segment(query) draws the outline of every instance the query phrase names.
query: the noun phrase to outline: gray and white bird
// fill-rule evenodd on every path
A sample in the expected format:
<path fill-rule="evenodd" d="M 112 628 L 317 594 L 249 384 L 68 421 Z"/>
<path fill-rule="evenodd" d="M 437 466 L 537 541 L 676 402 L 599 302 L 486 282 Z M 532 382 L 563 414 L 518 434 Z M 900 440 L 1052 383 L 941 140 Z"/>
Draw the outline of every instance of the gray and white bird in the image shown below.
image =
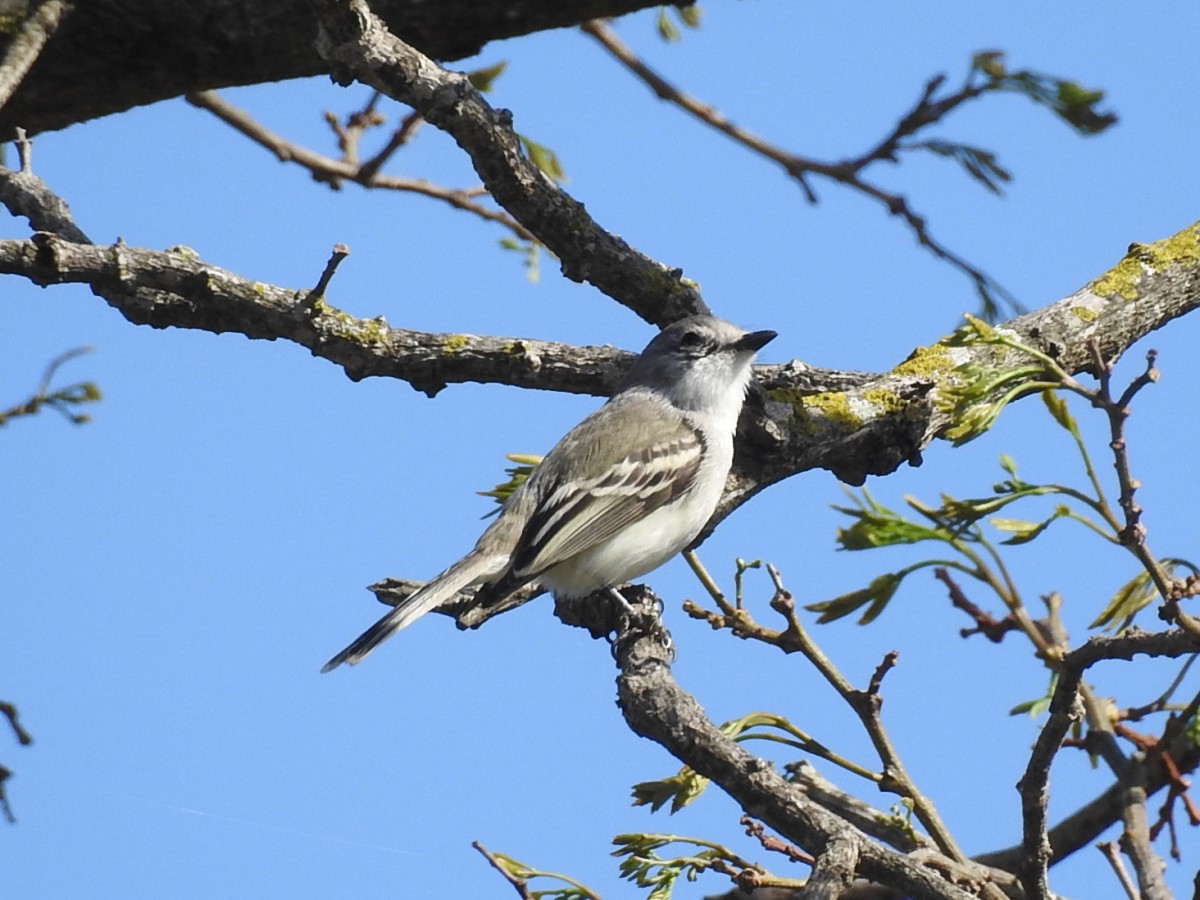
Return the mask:
<path fill-rule="evenodd" d="M 479 584 L 481 601 L 497 600 L 536 579 L 557 597 L 576 598 L 623 583 L 654 570 L 690 544 L 709 520 L 719 501 L 732 463 L 734 434 L 751 375 L 751 363 L 756 352 L 777 336 L 773 331 L 747 332 L 722 319 L 700 315 L 681 320 L 660 331 L 635 362 L 617 393 L 564 436 L 505 503 L 499 516 L 482 534 L 473 550 L 397 605 L 322 668 L 323 672 L 360 661 L 386 638 L 442 604 L 463 588 Z"/>

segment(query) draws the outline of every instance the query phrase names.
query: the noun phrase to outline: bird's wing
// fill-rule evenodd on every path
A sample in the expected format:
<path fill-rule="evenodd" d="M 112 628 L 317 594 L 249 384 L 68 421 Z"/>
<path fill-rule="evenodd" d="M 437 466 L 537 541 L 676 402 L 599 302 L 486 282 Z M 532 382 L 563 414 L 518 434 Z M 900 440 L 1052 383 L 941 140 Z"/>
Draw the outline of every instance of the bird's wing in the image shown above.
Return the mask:
<path fill-rule="evenodd" d="M 705 450 L 703 436 L 679 414 L 658 404 L 634 399 L 627 402 L 615 401 L 600 409 L 565 437 L 541 465 L 544 483 L 538 485 L 539 499 L 528 520 L 514 554 L 509 577 L 529 579 L 613 536 L 626 526 L 683 494 L 692 484 L 700 468 Z M 614 441 L 610 433 L 614 417 L 619 417 L 622 439 Z M 570 449 L 567 454 L 555 454 L 561 448 Z"/>

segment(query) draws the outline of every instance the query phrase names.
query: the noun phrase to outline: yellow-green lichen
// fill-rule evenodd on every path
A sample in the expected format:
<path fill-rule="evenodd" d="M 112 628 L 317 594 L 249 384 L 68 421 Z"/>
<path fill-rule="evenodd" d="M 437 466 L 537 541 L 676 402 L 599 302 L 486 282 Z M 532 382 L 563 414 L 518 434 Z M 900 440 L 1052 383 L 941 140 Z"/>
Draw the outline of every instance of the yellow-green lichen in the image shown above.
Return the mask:
<path fill-rule="evenodd" d="M 362 342 L 377 343 L 381 343 L 385 341 L 388 336 L 390 330 L 386 323 L 381 323 L 378 318 L 369 320 L 358 320 L 356 324 L 359 338 Z"/>
<path fill-rule="evenodd" d="M 784 387 L 768 391 L 768 396 L 773 400 L 787 404 L 792 409 L 792 424 L 799 432 L 810 435 L 821 434 L 833 429 L 844 432 L 852 432 L 862 427 L 866 421 L 879 415 L 903 412 L 909 405 L 896 390 L 884 387 L 868 389 L 859 394 L 836 391 L 817 393 L 807 393 L 796 388 Z"/>
<path fill-rule="evenodd" d="M 910 407 L 909 403 L 904 400 L 896 390 L 888 388 L 875 388 L 864 391 L 861 396 L 866 401 L 886 413 L 894 413 L 902 411 Z"/>
<path fill-rule="evenodd" d="M 1080 306 L 1070 307 L 1070 312 L 1082 321 L 1087 322 L 1094 321 L 1100 314 L 1087 307 Z"/>
<path fill-rule="evenodd" d="M 312 306 L 313 315 L 319 316 L 324 327 L 335 336 L 361 345 L 385 343 L 391 330 L 381 316 L 370 320 L 357 318 L 328 304 L 323 297 L 317 297 Z"/>
<path fill-rule="evenodd" d="M 1117 295 L 1127 300 L 1135 300 L 1139 295 L 1138 285 L 1145 274 L 1161 272 L 1173 264 L 1180 263 L 1194 264 L 1200 260 L 1200 223 L 1195 223 L 1173 236 L 1151 244 L 1133 243 L 1124 258 L 1106 273 L 1090 283 L 1089 288 L 1095 293 L 1101 296 Z"/>
<path fill-rule="evenodd" d="M 523 357 L 526 352 L 525 343 L 518 341 L 513 342 L 507 342 L 501 346 L 502 352 L 510 356 L 517 357 Z"/>
<path fill-rule="evenodd" d="M 955 363 L 946 348 L 940 343 L 915 348 L 906 360 L 892 369 L 890 374 L 900 376 L 912 375 L 930 377 L 941 375 L 952 371 L 955 367 Z"/>
<path fill-rule="evenodd" d="M 848 395 L 844 392 L 839 391 L 810 395 L 803 398 L 802 403 L 807 410 L 816 411 L 828 422 L 848 430 L 857 429 L 862 423 L 861 417 L 853 412 Z"/>
<path fill-rule="evenodd" d="M 443 345 L 446 351 L 450 353 L 455 353 L 467 347 L 470 343 L 470 339 L 467 335 L 459 334 L 446 335 L 443 339 Z"/>
<path fill-rule="evenodd" d="M 794 419 L 816 425 L 815 419 L 823 424 L 828 424 L 851 430 L 858 428 L 862 423 L 861 417 L 852 410 L 849 396 L 844 392 L 827 392 L 815 394 L 806 394 L 794 389 L 783 388 L 769 393 L 772 397 L 789 403 L 792 407 Z"/>

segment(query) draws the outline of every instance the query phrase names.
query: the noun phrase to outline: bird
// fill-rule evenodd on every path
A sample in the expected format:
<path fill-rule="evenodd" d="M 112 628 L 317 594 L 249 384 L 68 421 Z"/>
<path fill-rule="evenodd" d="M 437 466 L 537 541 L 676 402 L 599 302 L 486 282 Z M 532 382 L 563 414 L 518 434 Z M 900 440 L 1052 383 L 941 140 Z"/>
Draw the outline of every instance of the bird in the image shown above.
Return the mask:
<path fill-rule="evenodd" d="M 753 356 L 778 335 L 773 330 L 746 331 L 727 321 L 710 315 L 692 315 L 666 326 L 648 343 L 610 399 L 567 432 L 504 503 L 500 513 L 467 554 L 406 598 L 324 665 L 322 672 L 360 661 L 385 640 L 470 585 L 478 586 L 476 602 L 487 605 L 536 580 L 559 598 L 580 598 L 646 575 L 689 546 L 710 519 L 722 495 L 733 458 L 734 433 L 751 378 Z"/>

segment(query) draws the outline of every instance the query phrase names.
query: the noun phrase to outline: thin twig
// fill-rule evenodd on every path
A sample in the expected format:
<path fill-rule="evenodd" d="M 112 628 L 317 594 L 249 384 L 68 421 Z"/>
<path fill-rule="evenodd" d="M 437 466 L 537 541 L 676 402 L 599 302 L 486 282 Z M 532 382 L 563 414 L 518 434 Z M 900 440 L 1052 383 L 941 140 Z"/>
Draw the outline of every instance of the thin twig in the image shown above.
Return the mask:
<path fill-rule="evenodd" d="M 331 255 L 315 287 L 306 294 L 300 305 L 301 309 L 311 311 L 315 306 L 325 295 L 326 290 L 339 264 L 351 252 L 345 243 L 336 243 L 332 249 Z"/>
<path fill-rule="evenodd" d="M 816 862 L 813 856 L 792 844 L 766 833 L 765 826 L 746 815 L 742 815 L 738 821 L 745 829 L 747 834 L 757 840 L 767 851 L 784 854 L 791 861 L 812 865 Z"/>
<path fill-rule="evenodd" d="M 20 167 L 20 174 L 28 176 L 32 176 L 32 153 L 33 147 L 32 142 L 28 137 L 26 131 L 22 126 L 15 129 L 15 143 L 17 150 Z"/>
<path fill-rule="evenodd" d="M 382 94 L 378 91 L 374 91 L 363 109 L 349 114 L 344 126 L 333 111 L 326 111 L 324 117 L 336 136 L 339 148 L 342 152 L 342 161 L 354 166 L 358 167 L 358 146 L 362 136 L 370 129 L 383 123 L 386 118 L 375 109 Z"/>
<path fill-rule="evenodd" d="M 1130 859 L 1137 877 L 1140 899 L 1145 900 L 1172 900 L 1172 896 L 1163 879 L 1165 867 L 1163 861 L 1151 846 L 1146 811 L 1147 793 L 1139 779 L 1124 786 L 1122 818 L 1125 826 L 1120 839 L 1120 847 Z"/>
<path fill-rule="evenodd" d="M 836 162 L 825 162 L 786 151 L 732 122 L 714 107 L 684 92 L 644 63 L 602 19 L 582 23 L 580 28 L 645 84 L 661 99 L 677 106 L 704 123 L 758 154 L 780 165 L 799 185 L 809 203 L 819 202 L 809 180 L 810 175 L 823 176 L 879 202 L 890 214 L 901 217 L 922 246 L 969 277 L 985 302 L 994 293 L 1019 312 L 1021 306 L 1015 298 L 988 275 L 932 237 L 924 218 L 911 208 L 903 195 L 889 192 L 864 180 L 861 173 L 870 165 L 880 161 L 894 162 L 899 151 L 905 149 L 903 141 L 921 129 L 938 121 L 956 107 L 981 95 L 989 89 L 984 85 L 966 83 L 956 92 L 937 100 L 932 99 L 945 80 L 940 74 L 927 82 L 917 103 L 904 114 L 890 133 L 860 156 Z"/>
<path fill-rule="evenodd" d="M 772 609 L 784 616 L 788 624 L 785 634 L 791 641 L 792 647 L 802 653 L 858 715 L 883 765 L 884 777 L 880 784 L 881 789 L 891 791 L 912 801 L 915 814 L 942 852 L 958 862 L 966 862 L 967 858 L 942 820 L 931 800 L 920 792 L 908 774 L 882 723 L 880 715 L 882 700 L 878 693 L 855 689 L 808 635 L 799 620 L 791 593 L 784 587 L 778 569 L 769 563 L 766 568 L 776 590 L 770 604 Z M 875 671 L 880 680 L 887 668 L 886 664 Z"/>
<path fill-rule="evenodd" d="M 1193 654 L 1187 658 L 1172 682 L 1162 694 L 1150 702 L 1138 707 L 1133 707 L 1123 711 L 1121 717 L 1125 721 L 1138 721 L 1148 715 L 1164 710 L 1175 692 L 1179 688 L 1191 667 L 1196 662 L 1197 656 Z"/>
<path fill-rule="evenodd" d="M 19 744 L 26 746 L 33 742 L 32 736 L 23 728 L 18 719 L 18 713 L 15 705 L 5 701 L 0 701 L 0 714 L 6 717 L 11 727 L 15 734 Z"/>
<path fill-rule="evenodd" d="M 1119 854 L 1116 843 L 1107 841 L 1096 844 L 1097 848 L 1102 854 L 1113 870 L 1127 897 L 1131 900 L 1139 900 L 1138 892 L 1129 875 Z"/>
<path fill-rule="evenodd" d="M 735 609 L 728 602 L 720 588 L 705 567 L 694 550 L 685 550 L 682 555 L 684 559 L 702 585 L 725 615 L 734 615 Z"/>
<path fill-rule="evenodd" d="M 16 820 L 5 791 L 5 783 L 12 774 L 12 772 L 4 766 L 0 765 L 0 815 L 10 824 L 14 824 Z"/>
<path fill-rule="evenodd" d="M 396 129 L 386 145 L 376 154 L 361 165 L 359 169 L 360 177 L 369 180 L 374 178 L 382 166 L 398 149 L 409 141 L 423 122 L 425 121 L 423 116 L 414 111 L 405 116 L 401 123 L 400 127 Z"/>
<path fill-rule="evenodd" d="M 1119 398 L 1114 400 L 1111 389 L 1112 361 L 1105 358 L 1096 339 L 1087 342 L 1099 386 L 1091 395 L 1092 403 L 1105 413 L 1109 422 L 1110 442 L 1119 488 L 1119 503 L 1125 521 L 1118 535 L 1121 544 L 1131 551 L 1151 579 L 1163 601 L 1161 613 L 1166 620 L 1174 622 L 1194 636 L 1200 639 L 1200 622 L 1179 608 L 1178 601 L 1189 593 L 1190 586 L 1173 577 L 1149 548 L 1146 539 L 1146 530 L 1141 520 L 1143 509 L 1136 501 L 1135 494 L 1141 484 L 1132 475 L 1125 432 L 1126 423 L 1131 413 L 1130 404 L 1140 390 L 1158 380 L 1159 373 L 1155 366 L 1157 351 L 1148 350 L 1144 372 L 1131 382 Z"/>
<path fill-rule="evenodd" d="M 56 234 L 68 241 L 85 244 L 91 243 L 86 234 L 76 225 L 64 200 L 55 194 L 32 172 L 32 143 L 27 137 L 24 129 L 17 127 L 15 141 L 19 162 L 19 170 L 14 171 L 0 165 L 0 201 L 13 215 L 27 218 L 33 231 Z"/>
<path fill-rule="evenodd" d="M 884 658 L 874 672 L 869 682 L 867 690 L 867 695 L 878 695 L 882 686 L 883 679 L 889 671 L 895 667 L 899 659 L 899 653 L 895 649 L 885 654 Z"/>
<path fill-rule="evenodd" d="M 1060 674 L 1049 708 L 1049 715 L 1036 740 L 1025 770 L 1017 785 L 1022 807 L 1022 851 L 1017 873 L 1029 900 L 1043 900 L 1051 896 L 1047 880 L 1047 871 L 1051 855 L 1047 824 L 1048 784 L 1050 767 L 1070 727 L 1083 716 L 1083 707 L 1077 696 L 1082 670 L 1068 670 Z"/>
<path fill-rule="evenodd" d="M 1153 835 L 1147 820 L 1146 808 L 1148 793 L 1146 789 L 1144 769 L 1134 766 L 1129 758 L 1121 751 L 1106 703 L 1097 698 L 1087 682 L 1080 681 L 1079 689 L 1087 716 L 1089 748 L 1102 757 L 1116 776 L 1122 791 L 1122 806 L 1121 815 L 1124 826 L 1120 844 L 1133 863 L 1142 893 L 1147 900 L 1170 897 L 1162 880 L 1163 862 L 1152 846 Z M 1146 750 L 1154 743 L 1148 740 L 1142 742 Z"/>
<path fill-rule="evenodd" d="M 444 202 L 455 208 L 470 212 L 483 219 L 502 225 L 523 241 L 536 240 L 532 233 L 505 212 L 482 205 L 473 199 L 486 193 L 482 188 L 456 189 L 436 185 L 423 179 L 410 179 L 378 174 L 377 167 L 369 170 L 352 162 L 334 159 L 303 147 L 271 131 L 244 111 L 228 103 L 213 91 L 190 93 L 184 98 L 193 105 L 209 111 L 238 131 L 271 152 L 281 161 L 296 163 L 309 171 L 316 179 L 333 185 L 342 180 L 358 183 L 365 187 L 416 193 Z"/>
<path fill-rule="evenodd" d="M 1019 626 L 1011 614 L 1000 621 L 970 601 L 961 587 L 944 566 L 940 566 L 934 569 L 934 576 L 946 585 L 952 605 L 966 613 L 975 623 L 975 627 L 960 629 L 960 637 L 966 638 L 973 634 L 980 633 L 994 643 L 1000 643 L 1006 634 L 1015 630 L 1019 630 Z"/>
<path fill-rule="evenodd" d="M 99 392 L 92 382 L 84 382 L 50 393 L 49 389 L 50 383 L 60 367 L 68 361 L 78 356 L 91 352 L 93 348 L 85 346 L 71 349 L 54 358 L 47 366 L 37 389 L 30 398 L 6 410 L 0 410 L 0 426 L 6 425 L 10 420 L 23 416 L 35 415 L 44 407 L 50 407 L 61 413 L 75 424 L 81 424 L 88 419 L 71 412 L 69 407 L 99 399 Z"/>

